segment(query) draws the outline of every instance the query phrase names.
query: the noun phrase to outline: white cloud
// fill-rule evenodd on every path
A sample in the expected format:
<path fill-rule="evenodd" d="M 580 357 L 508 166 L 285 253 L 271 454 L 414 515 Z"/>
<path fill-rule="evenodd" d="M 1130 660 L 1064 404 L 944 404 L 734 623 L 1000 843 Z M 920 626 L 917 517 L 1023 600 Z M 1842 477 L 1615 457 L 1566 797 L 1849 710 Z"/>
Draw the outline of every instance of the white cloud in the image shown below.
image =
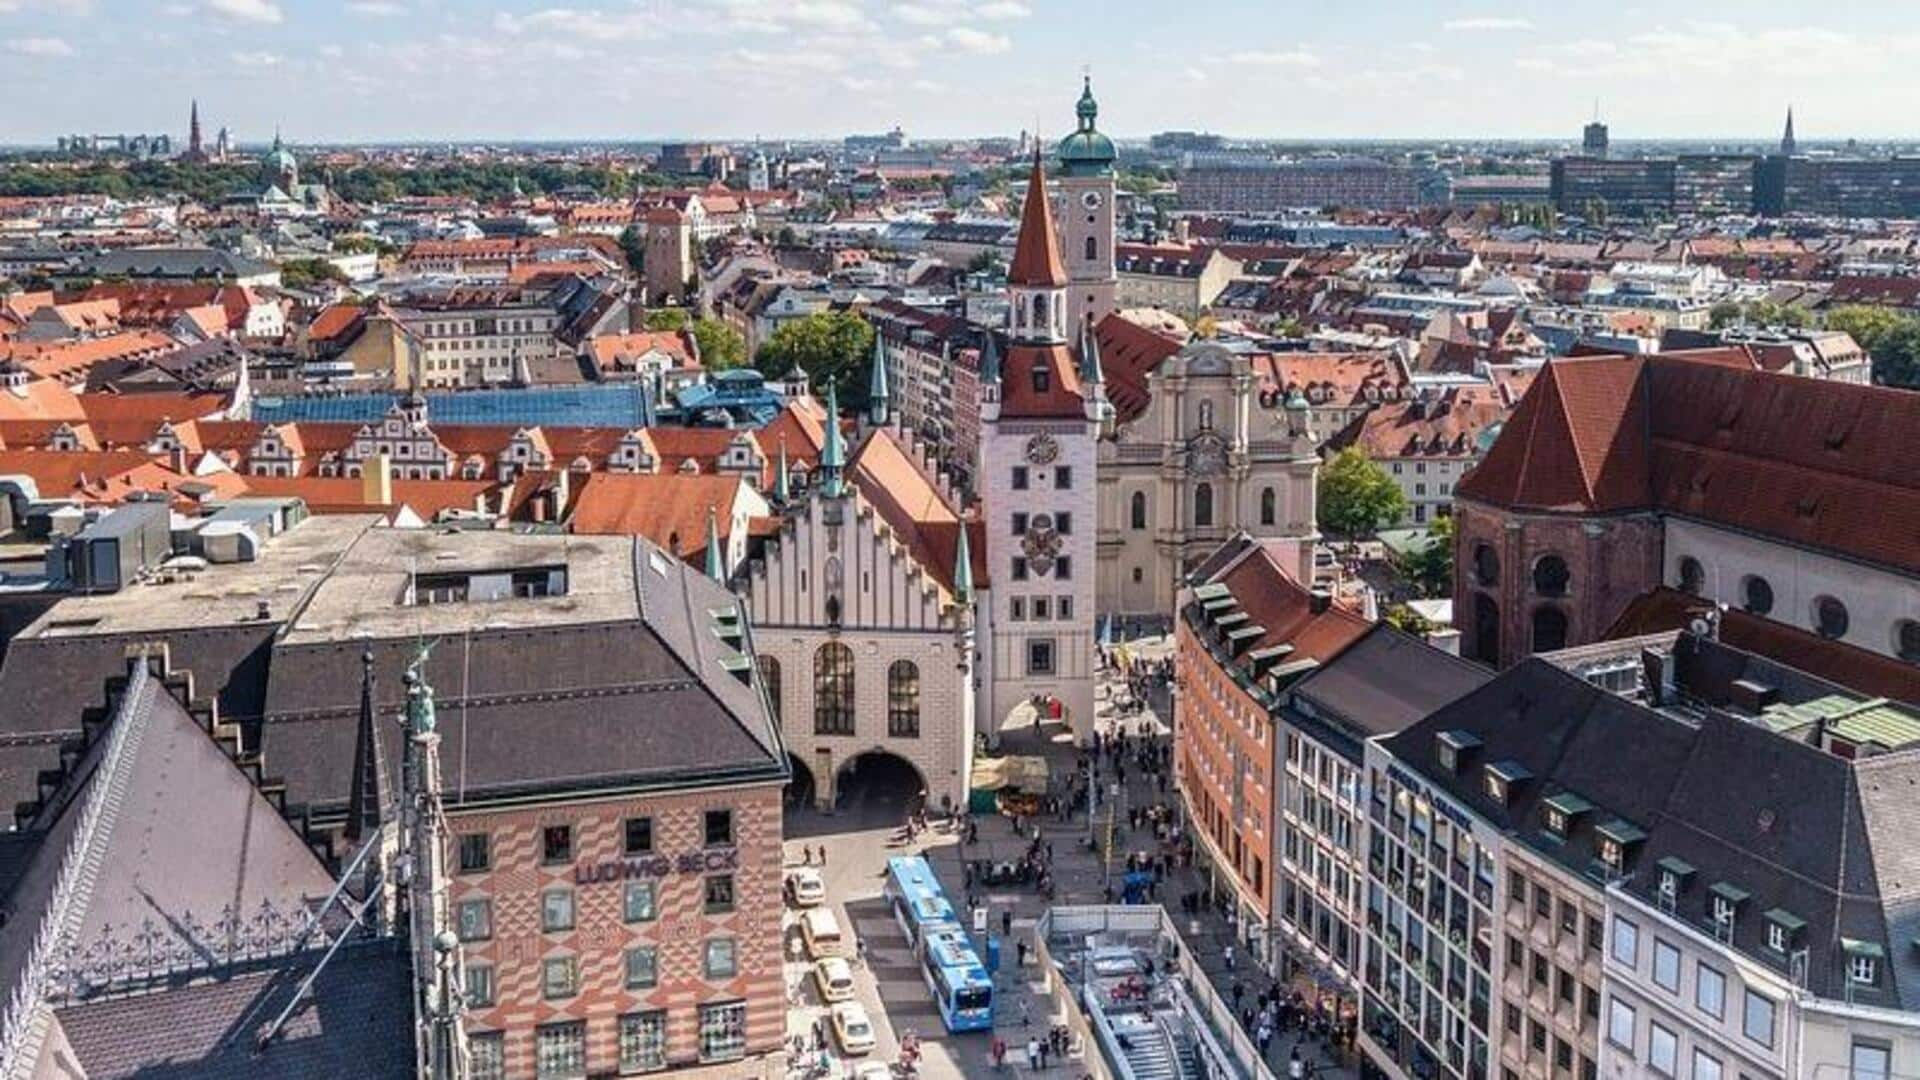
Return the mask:
<path fill-rule="evenodd" d="M 331 59 L 337 59 L 344 55 L 344 49 L 340 46 L 336 44 L 328 44 L 320 47 L 318 51 L 321 56 Z"/>
<path fill-rule="evenodd" d="M 20 55 L 42 57 L 63 57 L 75 55 L 73 48 L 63 39 L 51 37 L 12 38 L 6 42 L 6 50 Z"/>
<path fill-rule="evenodd" d="M 970 27 L 955 27 L 947 32 L 946 39 L 950 44 L 964 52 L 982 55 L 1007 52 L 1012 46 L 1009 36 L 993 34 Z"/>
<path fill-rule="evenodd" d="M 494 19 L 495 30 L 508 34 L 530 34 L 576 38 L 604 42 L 631 42 L 657 39 L 663 35 L 658 21 L 644 13 L 610 13 L 597 9 L 548 8 L 519 17 L 502 11 Z"/>
<path fill-rule="evenodd" d="M 276 54 L 265 51 L 234 51 L 229 54 L 230 59 L 235 65 L 245 68 L 264 68 L 276 66 L 281 63 L 281 58 Z"/>
<path fill-rule="evenodd" d="M 1533 21 L 1524 18 L 1497 16 L 1475 16 L 1448 20 L 1441 25 L 1446 31 L 1511 31 L 1530 30 L 1534 28 Z"/>
<path fill-rule="evenodd" d="M 372 17 L 395 17 L 407 14 L 407 9 L 403 4 L 385 0 L 356 0 L 347 5 L 347 10 L 354 14 Z"/>
<path fill-rule="evenodd" d="M 0 0 L 0 14 L 10 14 L 22 12 L 36 12 L 60 15 L 85 15 L 91 12 L 91 0 Z"/>
<path fill-rule="evenodd" d="M 267 24 L 277 24 L 284 21 L 284 13 L 276 0 L 206 0 L 206 9 L 219 16 L 237 21 Z"/>
<path fill-rule="evenodd" d="M 1228 58 L 1232 63 L 1256 66 L 1309 68 L 1318 66 L 1321 62 L 1315 54 L 1302 49 L 1286 50 L 1248 50 L 1232 53 Z"/>
<path fill-rule="evenodd" d="M 1032 8 L 1018 0 L 995 0 L 979 6 L 976 11 L 980 18 L 991 20 L 1006 20 L 1027 18 L 1032 15 Z"/>

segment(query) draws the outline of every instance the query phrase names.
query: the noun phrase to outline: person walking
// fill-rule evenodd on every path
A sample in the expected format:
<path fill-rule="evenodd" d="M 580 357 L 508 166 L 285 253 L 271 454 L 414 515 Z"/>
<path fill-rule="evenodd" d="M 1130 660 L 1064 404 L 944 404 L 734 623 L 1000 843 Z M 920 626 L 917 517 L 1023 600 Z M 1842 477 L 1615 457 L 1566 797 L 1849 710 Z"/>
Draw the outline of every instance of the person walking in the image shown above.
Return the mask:
<path fill-rule="evenodd" d="M 1234 946 L 1230 944 L 1223 947 L 1223 960 L 1227 971 L 1231 972 L 1235 970 Z"/>
<path fill-rule="evenodd" d="M 1029 1070 L 1037 1071 L 1039 1067 L 1040 1053 L 1040 1045 L 1037 1037 L 1030 1037 L 1027 1043 L 1026 1052 Z"/>
<path fill-rule="evenodd" d="M 1001 918 L 1003 937 L 1011 936 L 1012 913 L 1010 908 L 1003 910 Z"/>
<path fill-rule="evenodd" d="M 1305 1074 L 1305 1065 L 1301 1057 L 1297 1044 L 1291 1052 L 1288 1063 L 1288 1075 L 1291 1080 L 1304 1080 Z"/>

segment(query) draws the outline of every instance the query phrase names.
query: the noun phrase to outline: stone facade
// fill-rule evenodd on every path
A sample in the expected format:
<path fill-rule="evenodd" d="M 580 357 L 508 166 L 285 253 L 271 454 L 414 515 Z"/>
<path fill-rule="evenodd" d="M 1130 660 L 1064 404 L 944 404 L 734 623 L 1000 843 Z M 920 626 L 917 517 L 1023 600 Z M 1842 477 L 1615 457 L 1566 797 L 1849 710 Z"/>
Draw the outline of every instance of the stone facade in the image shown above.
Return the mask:
<path fill-rule="evenodd" d="M 780 1075 L 784 1068 L 785 1008 L 781 950 L 782 852 L 781 789 L 776 783 L 452 815 L 453 909 L 462 936 L 467 987 L 488 1004 L 472 1004 L 466 1026 L 477 1047 L 476 1078 L 497 1047 L 505 1076 L 533 1077 L 541 1040 L 564 1041 L 573 1031 L 559 1025 L 584 1024 L 583 1076 L 631 1071 L 641 1064 L 674 1067 L 731 1059 L 726 1076 Z M 622 1022 L 637 1026 L 641 1016 L 665 1024 L 658 1058 L 642 1054 L 631 1032 L 622 1068 Z M 744 1006 L 738 1037 L 720 1038 L 714 1014 L 703 1054 L 702 1009 Z M 727 835 L 711 834 L 709 814 L 727 814 Z M 653 949 L 651 966 L 629 957 L 639 949 Z"/>
<path fill-rule="evenodd" d="M 1258 539 L 1297 539 L 1299 562 L 1288 567 L 1298 581 L 1312 580 L 1312 543 L 1316 539 L 1315 492 L 1318 459 L 1295 410 L 1261 408 L 1247 359 L 1213 343 L 1195 343 L 1164 362 L 1148 377 L 1149 403 L 1143 415 L 1121 426 L 1099 446 L 1098 553 L 1098 603 L 1102 614 L 1165 616 L 1172 612 L 1177 584 L 1192 565 L 1241 530 Z"/>

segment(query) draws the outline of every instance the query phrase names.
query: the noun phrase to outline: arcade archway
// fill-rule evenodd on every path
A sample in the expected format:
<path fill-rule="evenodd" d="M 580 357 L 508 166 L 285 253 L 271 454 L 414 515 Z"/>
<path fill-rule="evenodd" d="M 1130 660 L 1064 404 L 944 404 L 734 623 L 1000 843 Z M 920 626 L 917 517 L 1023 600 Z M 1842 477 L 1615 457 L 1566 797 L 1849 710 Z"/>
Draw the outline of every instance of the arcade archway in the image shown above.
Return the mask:
<path fill-rule="evenodd" d="M 884 750 L 869 750 L 849 758 L 838 770 L 835 779 L 836 807 L 842 815 L 873 824 L 894 824 L 903 822 L 909 813 L 924 808 L 927 800 L 928 785 L 920 772 L 908 759 Z"/>

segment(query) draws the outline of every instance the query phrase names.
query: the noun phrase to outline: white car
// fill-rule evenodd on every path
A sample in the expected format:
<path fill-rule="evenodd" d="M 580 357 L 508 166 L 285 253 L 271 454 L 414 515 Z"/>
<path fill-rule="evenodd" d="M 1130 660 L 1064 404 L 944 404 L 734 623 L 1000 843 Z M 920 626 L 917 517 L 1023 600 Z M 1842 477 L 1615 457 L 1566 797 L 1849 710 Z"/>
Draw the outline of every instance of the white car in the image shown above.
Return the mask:
<path fill-rule="evenodd" d="M 893 1070 L 891 1066 L 881 1062 L 870 1061 L 859 1064 L 849 1074 L 849 1080 L 893 1080 Z"/>
<path fill-rule="evenodd" d="M 872 1051 L 876 1044 L 875 1032 L 867 1013 L 861 1005 L 856 1002 L 849 1001 L 833 1005 L 831 1014 L 834 1033 L 843 1053 L 850 1055 L 862 1055 Z"/>
<path fill-rule="evenodd" d="M 796 907 L 812 907 L 824 903 L 826 896 L 826 890 L 823 879 L 817 870 L 809 868 L 800 868 L 789 873 L 786 880 L 787 896 Z"/>
<path fill-rule="evenodd" d="M 821 997 L 825 1002 L 832 1003 L 852 1000 L 855 990 L 851 967 L 845 959 L 837 957 L 826 957 L 815 962 L 813 969 L 813 976 Z"/>

